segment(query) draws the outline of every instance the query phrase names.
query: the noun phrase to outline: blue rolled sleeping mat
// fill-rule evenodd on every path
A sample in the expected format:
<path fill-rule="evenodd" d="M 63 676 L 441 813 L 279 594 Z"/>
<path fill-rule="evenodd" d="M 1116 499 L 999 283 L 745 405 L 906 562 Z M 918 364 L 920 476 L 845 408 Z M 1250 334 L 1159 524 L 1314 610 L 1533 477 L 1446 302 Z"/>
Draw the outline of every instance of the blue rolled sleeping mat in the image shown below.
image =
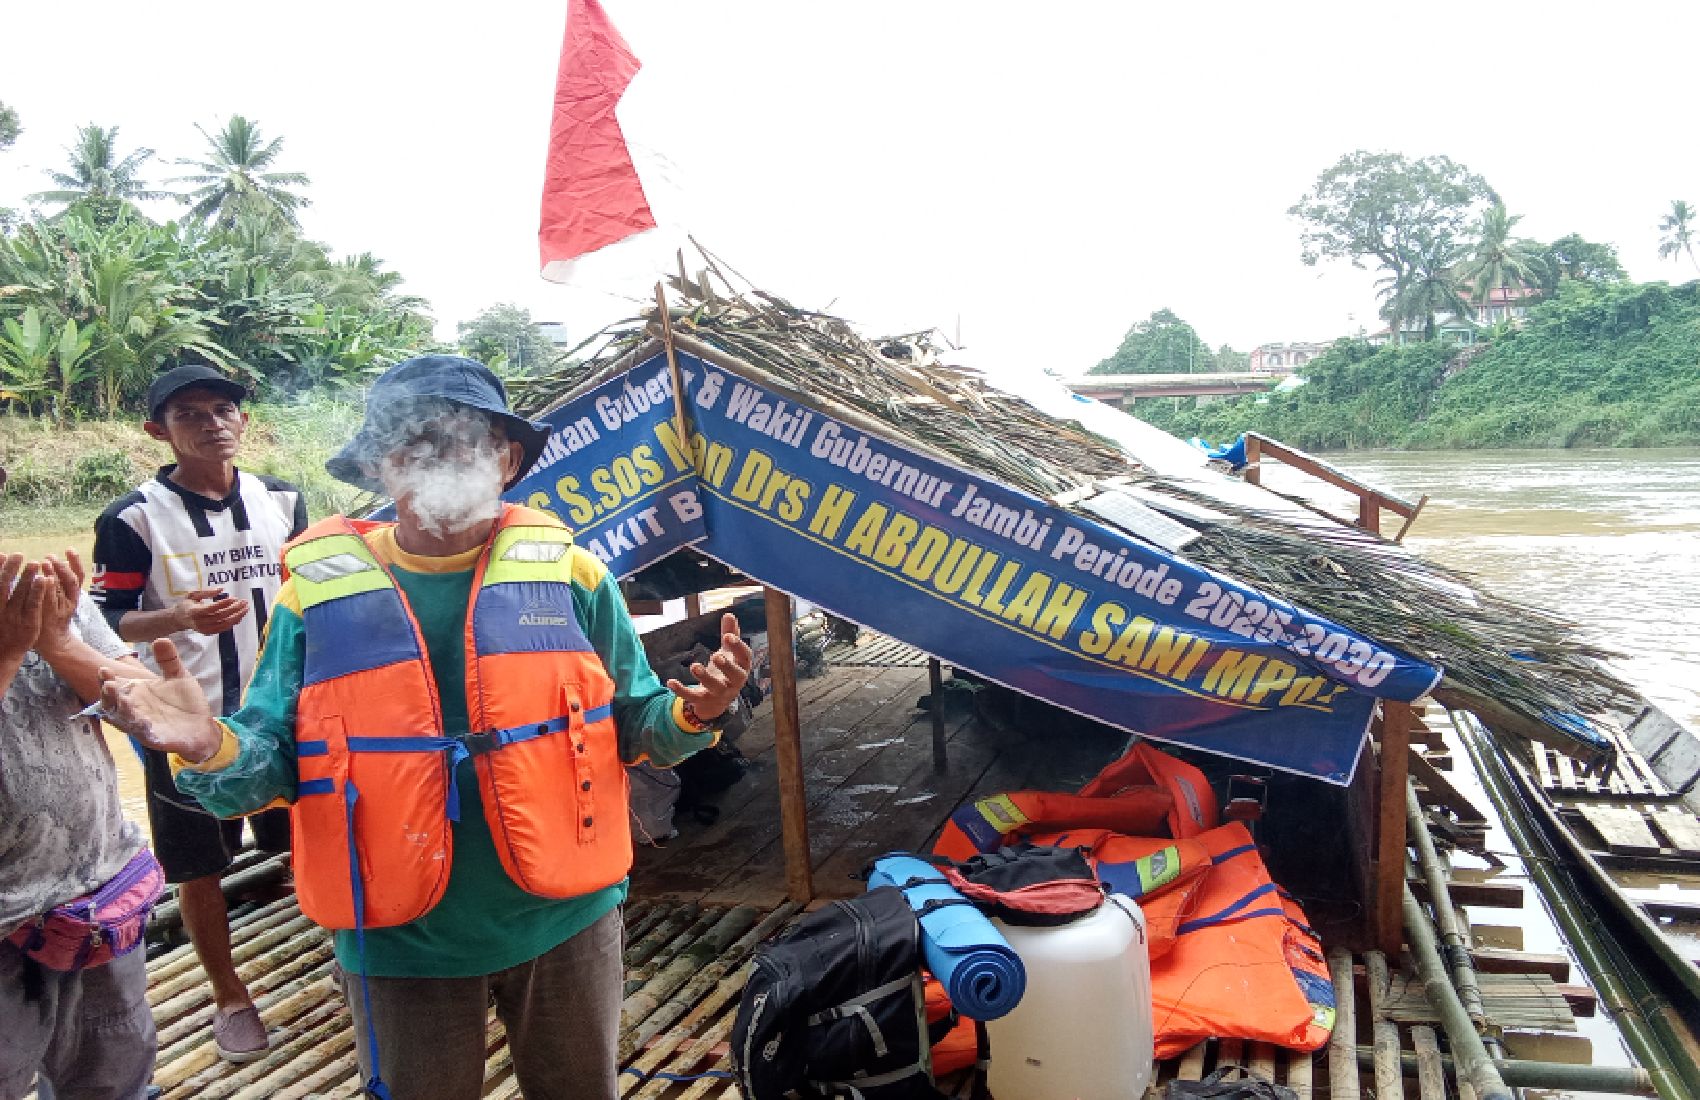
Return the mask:
<path fill-rule="evenodd" d="M 1023 963 L 989 919 L 947 882 L 937 868 L 920 858 L 894 853 L 875 860 L 868 879 L 868 889 L 889 885 L 898 887 L 920 919 L 922 953 L 928 968 L 944 987 L 955 1010 L 964 1017 L 984 1021 L 997 1019 L 1011 1012 L 1024 994 L 1026 978 Z M 947 903 L 930 907 L 928 902 Z"/>

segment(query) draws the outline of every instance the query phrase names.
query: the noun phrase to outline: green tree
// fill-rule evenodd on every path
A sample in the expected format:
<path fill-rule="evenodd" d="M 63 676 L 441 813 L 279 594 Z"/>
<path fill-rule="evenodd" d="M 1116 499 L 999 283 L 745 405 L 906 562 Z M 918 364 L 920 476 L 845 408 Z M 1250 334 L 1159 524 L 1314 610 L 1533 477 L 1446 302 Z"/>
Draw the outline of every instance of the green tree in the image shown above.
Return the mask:
<path fill-rule="evenodd" d="M 1412 322 L 1423 321 L 1422 340 L 1429 341 L 1436 337 L 1439 316 L 1446 313 L 1464 319 L 1471 315 L 1471 307 L 1458 273 L 1466 254 L 1464 243 L 1444 235 L 1422 243 L 1423 250 L 1406 256 L 1401 274 L 1385 276 L 1378 281 L 1378 294 L 1383 300 L 1381 315 L 1389 321 L 1390 343 L 1402 343 L 1401 335 Z"/>
<path fill-rule="evenodd" d="M 1155 310 L 1147 319 L 1132 326 L 1115 352 L 1087 373 L 1096 375 L 1207 372 L 1216 369 L 1215 355 L 1189 324 L 1168 308 Z"/>
<path fill-rule="evenodd" d="M 1658 246 L 1659 257 L 1674 260 L 1685 253 L 1696 268 L 1700 272 L 1700 260 L 1696 259 L 1693 244 L 1697 218 L 1695 208 L 1683 200 L 1673 200 L 1670 211 L 1660 222 L 1658 227 L 1663 235 Z"/>
<path fill-rule="evenodd" d="M 0 151 L 4 151 L 14 143 L 21 132 L 21 126 L 19 117 L 15 109 L 0 101 Z"/>
<path fill-rule="evenodd" d="M 1624 280 L 1627 276 L 1613 246 L 1589 241 L 1576 234 L 1570 234 L 1556 240 L 1546 247 L 1542 261 L 1543 289 L 1550 293 L 1565 281 L 1611 282 Z"/>
<path fill-rule="evenodd" d="M 1435 314 L 1456 295 L 1456 286 L 1448 287 L 1450 267 L 1461 259 L 1483 213 L 1499 199 L 1483 177 L 1445 157 L 1407 158 L 1402 155 L 1359 150 L 1346 155 L 1319 176 L 1315 184 L 1288 212 L 1303 223 L 1301 257 L 1308 266 L 1326 259 L 1346 259 L 1356 266 L 1380 269 L 1384 311 L 1397 335 L 1403 323 L 1426 317 L 1425 331 L 1433 331 Z"/>
<path fill-rule="evenodd" d="M 556 357 L 555 349 L 534 325 L 529 311 L 515 304 L 499 303 L 482 310 L 471 320 L 457 324 L 458 343 L 464 354 L 484 362 L 500 372 L 516 375 L 534 375 L 546 368 Z"/>
<path fill-rule="evenodd" d="M 1483 214 L 1472 255 L 1464 261 L 1458 277 L 1471 289 L 1477 305 L 1486 303 L 1493 292 L 1541 286 L 1545 277 L 1543 248 L 1537 243 L 1523 238 L 1513 238 L 1510 233 L 1522 217 L 1509 215 L 1503 203 L 1497 203 Z"/>
<path fill-rule="evenodd" d="M 310 185 L 310 179 L 301 173 L 271 170 L 282 150 L 282 137 L 265 138 L 257 122 L 252 122 L 241 115 L 235 115 L 214 135 L 200 126 L 196 127 L 211 147 L 209 160 L 184 159 L 180 163 L 201 170 L 173 181 L 190 184 L 192 189 L 183 199 L 191 205 L 190 216 L 197 220 L 230 224 L 241 208 L 248 207 L 272 211 L 292 226 L 296 223 L 296 212 L 310 204 L 310 200 L 292 189 Z"/>
<path fill-rule="evenodd" d="M 142 166 L 155 155 L 151 148 L 139 148 L 120 157 L 117 145 L 118 127 L 101 127 L 91 124 L 78 128 L 76 141 L 65 149 L 69 157 L 68 171 L 45 170 L 58 189 L 34 194 L 30 197 L 36 201 L 68 205 L 87 200 L 128 202 L 169 198 L 171 193 L 151 190 L 141 176 Z"/>

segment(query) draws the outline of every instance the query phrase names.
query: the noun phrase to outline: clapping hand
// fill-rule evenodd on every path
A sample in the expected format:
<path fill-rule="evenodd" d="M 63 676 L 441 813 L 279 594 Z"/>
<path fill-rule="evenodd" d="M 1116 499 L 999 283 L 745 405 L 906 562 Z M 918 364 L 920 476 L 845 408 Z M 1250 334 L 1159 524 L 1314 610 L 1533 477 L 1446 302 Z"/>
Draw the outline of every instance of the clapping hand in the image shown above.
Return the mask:
<path fill-rule="evenodd" d="M 212 715 L 202 688 L 185 668 L 173 643 L 167 638 L 152 642 L 152 653 L 161 673 L 161 679 L 119 679 L 109 667 L 100 670 L 102 684 L 100 702 L 108 720 L 150 748 L 179 754 L 188 763 L 209 759 L 217 750 L 224 735 Z"/>
<path fill-rule="evenodd" d="M 0 661 L 20 662 L 26 653 L 35 648 L 42 631 L 45 607 L 52 582 L 43 574 L 40 563 L 24 561 L 24 555 L 13 553 L 0 558 Z"/>
<path fill-rule="evenodd" d="M 64 560 L 50 556 L 39 564 L 41 577 L 48 582 L 45 586 L 41 628 L 36 644 L 37 651 L 50 661 L 76 640 L 71 625 L 80 597 L 85 574 L 80 558 L 75 550 L 68 549 Z"/>
<path fill-rule="evenodd" d="M 740 637 L 738 620 L 730 612 L 722 615 L 722 645 L 707 663 L 693 663 L 689 670 L 698 683 L 688 686 L 675 679 L 667 681 L 667 687 L 686 702 L 701 721 L 710 722 L 724 714 L 738 696 L 749 676 L 753 661 L 752 649 Z"/>

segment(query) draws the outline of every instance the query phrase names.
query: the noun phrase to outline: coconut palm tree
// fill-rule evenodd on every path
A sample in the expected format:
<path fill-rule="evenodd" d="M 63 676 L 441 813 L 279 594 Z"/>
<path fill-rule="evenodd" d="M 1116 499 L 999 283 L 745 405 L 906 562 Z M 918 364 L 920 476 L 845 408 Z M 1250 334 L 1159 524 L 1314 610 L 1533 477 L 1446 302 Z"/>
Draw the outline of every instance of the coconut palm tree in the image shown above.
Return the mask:
<path fill-rule="evenodd" d="M 149 190 L 140 175 L 141 167 L 156 154 L 150 148 L 139 148 L 120 158 L 117 148 L 118 127 L 105 127 L 89 124 L 78 129 L 76 141 L 64 151 L 70 156 L 69 171 L 46 170 L 46 174 L 59 188 L 30 195 L 33 201 L 68 204 L 88 199 L 134 201 L 170 198 L 172 193 Z"/>
<path fill-rule="evenodd" d="M 1664 234 L 1658 247 L 1659 258 L 1675 259 L 1685 253 L 1699 271 L 1700 260 L 1696 260 L 1693 243 L 1698 218 L 1695 208 L 1683 200 L 1673 200 L 1670 212 L 1661 221 L 1658 228 Z"/>
<path fill-rule="evenodd" d="M 282 137 L 266 139 L 257 123 L 235 114 L 220 131 L 213 135 L 200 126 L 196 127 L 211 147 L 210 160 L 185 159 L 178 162 L 201 171 L 174 181 L 191 184 L 193 188 L 183 201 L 191 204 L 191 218 L 229 224 L 242 206 L 272 210 L 291 225 L 296 225 L 296 211 L 310 204 L 310 199 L 290 189 L 311 185 L 304 173 L 269 171 L 281 152 Z"/>
<path fill-rule="evenodd" d="M 1448 314 L 1460 318 L 1468 318 L 1473 310 L 1456 273 L 1463 258 L 1463 246 L 1449 238 L 1423 242 L 1424 246 L 1402 264 L 1401 274 L 1377 280 L 1378 296 L 1385 299 L 1380 314 L 1390 322 L 1389 343 L 1400 344 L 1403 326 L 1419 319 L 1423 320 L 1422 340 L 1434 340 L 1437 330 L 1437 317 Z"/>
<path fill-rule="evenodd" d="M 1503 203 L 1498 203 L 1483 213 L 1478 239 L 1469 258 L 1460 265 L 1458 277 L 1470 290 L 1477 306 L 1486 304 L 1496 290 L 1501 291 L 1501 299 L 1508 302 L 1511 287 L 1522 289 L 1541 285 L 1547 274 L 1542 248 L 1538 243 L 1509 235 L 1522 216 L 1509 216 Z"/>

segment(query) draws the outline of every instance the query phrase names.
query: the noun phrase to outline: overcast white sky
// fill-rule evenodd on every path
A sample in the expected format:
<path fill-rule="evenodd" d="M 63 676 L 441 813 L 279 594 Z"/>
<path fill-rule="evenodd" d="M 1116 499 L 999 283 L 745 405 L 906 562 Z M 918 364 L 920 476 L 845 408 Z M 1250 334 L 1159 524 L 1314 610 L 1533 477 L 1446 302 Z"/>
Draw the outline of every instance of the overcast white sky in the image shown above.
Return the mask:
<path fill-rule="evenodd" d="M 1081 373 L 1112 351 L 1130 324 L 1168 305 L 1216 344 L 1329 339 L 1375 319 L 1370 276 L 1345 266 L 1305 268 L 1287 209 L 1338 156 L 1358 147 L 1450 156 L 1486 176 L 1524 220 L 1518 231 L 1546 241 L 1569 232 L 1615 244 L 1634 278 L 1688 280 L 1694 272 L 1656 258 L 1657 222 L 1673 197 L 1700 201 L 1700 144 L 1693 137 L 1700 3 L 1591 4 L 1230 4 L 605 0 L 645 66 L 621 110 L 631 138 L 671 164 L 656 204 L 763 287 L 806 306 L 827 306 L 879 332 L 960 325 L 967 363 Z M 512 300 L 583 333 L 632 309 L 604 291 L 548 285 L 537 277 L 536 212 L 566 0 L 461 3 L 295 0 L 286 5 L 88 0 L 78 5 L 8 5 L 0 99 L 19 110 L 26 133 L 0 161 L 0 205 L 42 188 L 78 123 L 118 124 L 122 146 L 149 145 L 167 159 L 199 152 L 195 129 L 241 112 L 287 140 L 282 166 L 313 178 L 305 231 L 342 252 L 374 251 L 432 303 L 443 335 L 486 304 Z"/>

